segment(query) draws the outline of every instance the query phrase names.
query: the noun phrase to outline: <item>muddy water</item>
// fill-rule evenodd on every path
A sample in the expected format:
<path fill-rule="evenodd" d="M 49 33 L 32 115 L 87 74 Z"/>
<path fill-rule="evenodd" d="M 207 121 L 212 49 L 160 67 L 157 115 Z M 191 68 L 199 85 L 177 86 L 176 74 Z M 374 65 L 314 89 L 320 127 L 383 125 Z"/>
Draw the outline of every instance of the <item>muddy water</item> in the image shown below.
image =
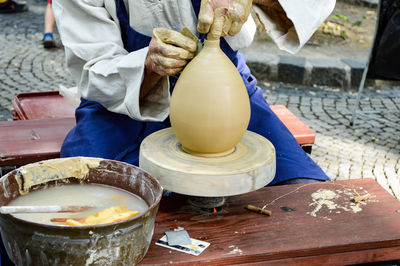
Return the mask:
<path fill-rule="evenodd" d="M 53 205 L 87 205 L 96 206 L 96 208 L 83 212 L 75 213 L 39 213 L 17 214 L 13 214 L 15 217 L 34 222 L 57 225 L 61 225 L 66 223 L 55 223 L 50 221 L 51 218 L 83 218 L 94 213 L 106 208 L 114 206 L 125 205 L 130 209 L 143 213 L 149 208 L 145 201 L 138 196 L 123 190 L 103 185 L 93 184 L 68 184 L 66 185 L 60 186 L 34 191 L 19 197 L 10 203 L 9 206 Z"/>

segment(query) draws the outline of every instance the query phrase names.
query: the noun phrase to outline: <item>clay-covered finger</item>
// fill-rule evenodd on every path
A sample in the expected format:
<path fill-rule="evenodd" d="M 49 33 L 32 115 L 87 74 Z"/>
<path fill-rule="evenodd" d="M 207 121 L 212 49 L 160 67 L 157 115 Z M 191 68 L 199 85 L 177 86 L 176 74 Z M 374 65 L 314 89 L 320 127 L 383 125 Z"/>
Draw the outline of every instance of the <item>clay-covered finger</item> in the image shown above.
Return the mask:
<path fill-rule="evenodd" d="M 154 61 L 157 65 L 166 69 L 169 68 L 179 68 L 184 66 L 188 63 L 186 62 L 188 61 L 179 59 L 165 57 L 160 55 L 156 55 L 158 56 L 155 56 Z"/>
<path fill-rule="evenodd" d="M 181 73 L 182 68 L 168 68 L 170 69 L 165 69 L 165 74 L 168 76 L 172 76 L 177 75 L 180 71 Z"/>
<path fill-rule="evenodd" d="M 182 48 L 167 44 L 163 43 L 158 46 L 158 50 L 157 52 L 162 55 L 162 56 L 171 58 L 178 59 L 188 60 L 193 58 L 194 57 L 194 53 L 189 51 Z"/>
<path fill-rule="evenodd" d="M 219 39 L 222 35 L 224 26 L 226 19 L 227 9 L 225 8 L 218 8 L 215 10 L 214 17 L 215 15 L 214 21 L 207 36 L 207 39 L 214 40 Z"/>
<path fill-rule="evenodd" d="M 179 74 L 183 68 L 164 68 L 160 66 L 156 65 L 154 68 L 154 72 L 155 72 L 161 76 L 173 76 Z"/>
<path fill-rule="evenodd" d="M 198 20 L 197 31 L 201 33 L 208 33 L 213 22 L 214 18 L 214 11 L 212 7 L 209 3 L 209 1 L 202 0 L 201 3 L 200 10 L 198 16 Z"/>
<path fill-rule="evenodd" d="M 243 24 L 239 22 L 235 21 L 234 21 L 231 26 L 229 31 L 229 35 L 232 36 L 233 36 L 240 32 L 241 28 Z"/>
<path fill-rule="evenodd" d="M 180 47 L 191 52 L 195 52 L 197 48 L 197 43 L 191 39 L 176 31 L 164 28 L 156 28 L 153 30 L 153 34 L 159 38 L 162 42 Z"/>
<path fill-rule="evenodd" d="M 221 36 L 223 37 L 227 36 L 230 30 L 232 24 L 232 20 L 230 19 L 225 19 L 222 32 Z"/>
<path fill-rule="evenodd" d="M 184 65 L 187 63 L 179 62 L 170 62 L 172 61 L 167 59 L 169 58 L 163 58 L 154 54 L 153 54 L 148 65 L 145 65 L 154 72 L 161 76 L 170 76 L 178 74 L 181 70 L 182 70 L 183 66 L 179 67 L 174 67 L 176 65 L 178 66 L 183 64 Z M 173 67 L 168 67 L 172 65 Z M 173 59 L 171 60 L 175 60 L 177 59 Z"/>

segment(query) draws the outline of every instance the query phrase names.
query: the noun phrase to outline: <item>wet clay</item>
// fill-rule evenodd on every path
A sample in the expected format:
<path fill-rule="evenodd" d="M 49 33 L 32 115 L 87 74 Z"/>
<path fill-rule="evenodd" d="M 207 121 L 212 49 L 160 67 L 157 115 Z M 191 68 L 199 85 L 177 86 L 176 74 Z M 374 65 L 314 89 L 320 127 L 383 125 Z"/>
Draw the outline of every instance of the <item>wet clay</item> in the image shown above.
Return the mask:
<path fill-rule="evenodd" d="M 182 146 L 183 150 L 196 156 L 213 157 L 226 155 L 234 151 L 236 145 L 244 135 L 250 119 L 250 106 L 247 91 L 241 76 L 234 65 L 220 48 L 220 40 L 205 40 L 205 44 L 201 52 L 185 67 L 176 84 L 170 101 L 170 120 L 173 131 Z"/>
<path fill-rule="evenodd" d="M 21 195 L 27 194 L 31 187 L 40 184 L 46 183 L 51 181 L 67 179 L 67 178 L 72 177 L 79 179 L 87 177 L 89 169 L 98 167 L 102 159 L 85 157 L 72 157 L 70 158 L 56 159 L 44 161 L 23 166 L 15 177 L 19 186 L 19 191 Z"/>

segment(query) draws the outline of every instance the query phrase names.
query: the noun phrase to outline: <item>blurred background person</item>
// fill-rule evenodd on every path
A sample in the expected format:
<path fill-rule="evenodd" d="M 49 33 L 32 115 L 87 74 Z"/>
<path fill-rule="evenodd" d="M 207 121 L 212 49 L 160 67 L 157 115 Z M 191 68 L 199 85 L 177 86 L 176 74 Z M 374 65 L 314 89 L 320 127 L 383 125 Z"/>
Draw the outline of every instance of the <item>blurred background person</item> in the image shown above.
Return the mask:
<path fill-rule="evenodd" d="M 44 31 L 43 42 L 44 48 L 51 48 L 56 47 L 56 43 L 55 43 L 53 35 L 55 23 L 55 20 L 52 8 L 52 0 L 48 0 L 48 2 L 46 8 L 44 19 Z"/>

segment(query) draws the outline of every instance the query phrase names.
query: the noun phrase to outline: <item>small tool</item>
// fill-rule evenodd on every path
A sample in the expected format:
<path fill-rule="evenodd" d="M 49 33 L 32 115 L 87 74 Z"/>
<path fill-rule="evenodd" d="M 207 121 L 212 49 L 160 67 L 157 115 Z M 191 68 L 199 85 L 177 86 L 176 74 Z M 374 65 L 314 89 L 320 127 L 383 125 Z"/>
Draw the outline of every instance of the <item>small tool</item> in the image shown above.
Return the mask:
<path fill-rule="evenodd" d="M 68 225 L 75 226 L 92 225 L 96 225 L 115 222 L 121 221 L 125 220 L 140 214 L 140 211 L 135 211 L 128 209 L 124 204 L 119 206 L 115 206 L 107 208 L 95 213 L 83 218 L 61 218 L 59 217 L 50 219 L 51 222 L 64 222 Z"/>
<path fill-rule="evenodd" d="M 181 230 L 177 231 L 166 231 L 165 233 L 167 237 L 168 245 L 172 246 L 179 245 L 190 245 L 191 243 L 190 237 L 187 231 L 185 230 Z"/>
<path fill-rule="evenodd" d="M 64 206 L 51 205 L 49 206 L 4 206 L 0 207 L 0 212 L 1 214 L 22 213 L 52 213 L 71 212 L 80 212 L 85 211 L 89 209 L 94 208 L 94 206 L 80 206 L 76 205 Z"/>
<path fill-rule="evenodd" d="M 84 219 L 85 218 L 51 218 L 50 221 L 53 222 L 64 222 L 64 223 L 69 219 L 76 221 L 80 221 Z"/>
<path fill-rule="evenodd" d="M 247 205 L 246 208 L 247 209 L 251 211 L 260 213 L 266 215 L 271 216 L 272 212 L 271 211 L 264 208 L 265 207 L 261 208 L 251 205 Z"/>
<path fill-rule="evenodd" d="M 367 201 L 371 196 L 370 194 L 366 194 L 364 195 L 360 195 L 352 199 L 352 200 L 354 203 L 358 203 L 362 201 Z"/>

